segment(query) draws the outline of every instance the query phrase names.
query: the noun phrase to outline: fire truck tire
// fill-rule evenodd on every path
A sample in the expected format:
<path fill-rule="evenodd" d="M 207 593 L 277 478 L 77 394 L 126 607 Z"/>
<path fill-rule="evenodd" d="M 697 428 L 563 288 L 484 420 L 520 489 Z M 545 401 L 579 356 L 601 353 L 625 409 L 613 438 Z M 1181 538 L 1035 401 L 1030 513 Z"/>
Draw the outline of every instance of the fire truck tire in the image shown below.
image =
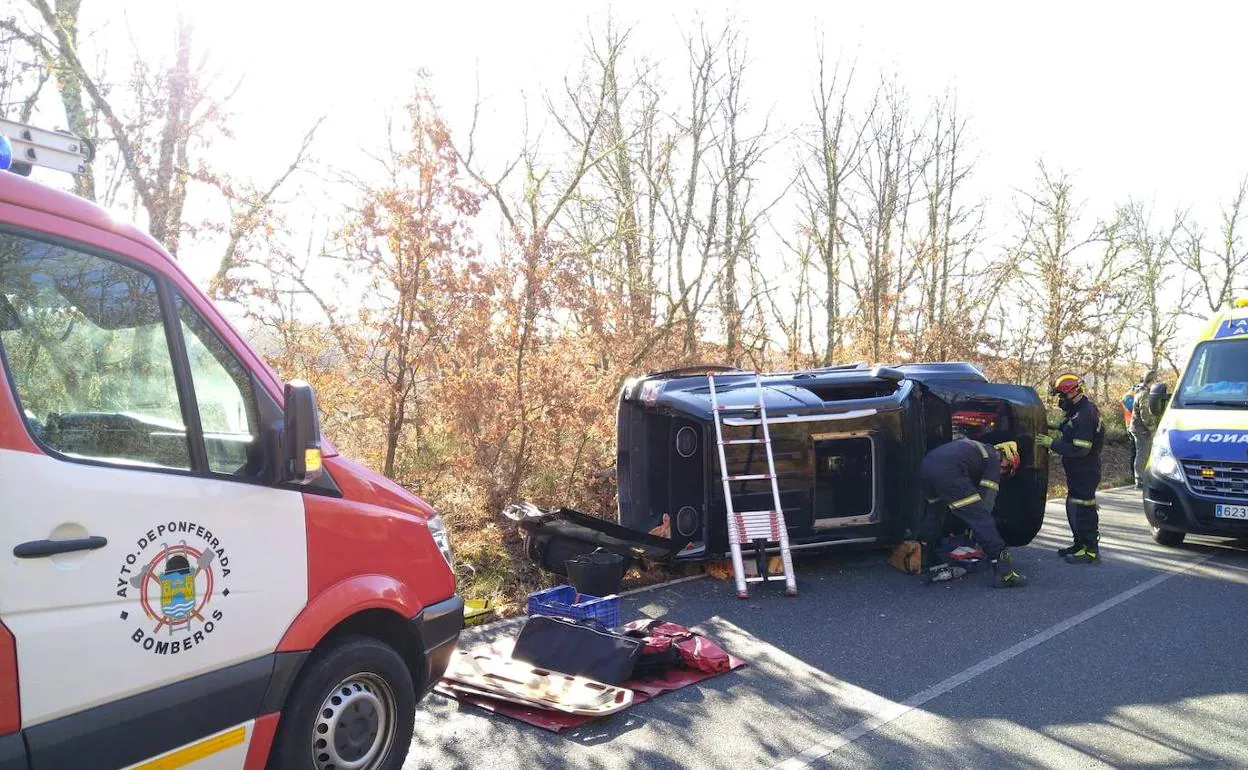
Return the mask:
<path fill-rule="evenodd" d="M 352 635 L 341 639 L 331 646 L 314 652 L 290 693 L 280 718 L 269 766 L 270 770 L 401 770 L 412 740 L 416 699 L 412 678 L 402 657 L 393 648 L 373 638 Z"/>

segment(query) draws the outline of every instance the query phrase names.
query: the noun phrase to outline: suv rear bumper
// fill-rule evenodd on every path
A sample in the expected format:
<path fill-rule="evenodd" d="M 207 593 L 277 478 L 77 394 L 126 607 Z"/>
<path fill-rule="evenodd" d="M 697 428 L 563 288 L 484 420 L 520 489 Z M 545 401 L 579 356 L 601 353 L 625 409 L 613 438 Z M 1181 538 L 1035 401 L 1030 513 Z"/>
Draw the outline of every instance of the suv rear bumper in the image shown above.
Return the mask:
<path fill-rule="evenodd" d="M 427 607 L 420 614 L 411 620 L 415 633 L 423 648 L 425 667 L 421 698 L 434 688 L 445 672 L 463 627 L 464 619 L 464 600 L 457 595 Z"/>
<path fill-rule="evenodd" d="M 1195 534 L 1230 537 L 1248 537 L 1248 520 L 1221 519 L 1215 516 L 1215 506 L 1217 502 L 1248 505 L 1248 501 L 1217 501 L 1193 495 L 1183 483 L 1159 478 L 1150 471 L 1145 474 L 1144 503 L 1146 517 L 1151 525 L 1165 529 Z"/>

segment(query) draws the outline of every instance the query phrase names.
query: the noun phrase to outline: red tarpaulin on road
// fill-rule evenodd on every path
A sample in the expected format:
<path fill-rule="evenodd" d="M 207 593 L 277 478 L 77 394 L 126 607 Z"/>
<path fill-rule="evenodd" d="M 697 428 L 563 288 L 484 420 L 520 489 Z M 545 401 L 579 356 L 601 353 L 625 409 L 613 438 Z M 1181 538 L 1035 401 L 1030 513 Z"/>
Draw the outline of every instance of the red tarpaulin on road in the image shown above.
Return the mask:
<path fill-rule="evenodd" d="M 556 733 L 569 729 L 579 727 L 603 718 L 596 716 L 585 716 L 523 706 L 491 698 L 456 692 L 447 687 L 447 679 L 436 686 L 434 691 L 442 695 L 471 704 L 490 712 L 512 718 L 530 725 Z M 661 694 L 679 689 L 725 673 L 709 673 L 681 668 L 672 668 L 663 677 L 644 680 L 631 680 L 620 685 L 634 691 L 633 705 L 644 702 Z M 729 672 L 745 665 L 745 661 L 729 655 L 730 663 Z"/>

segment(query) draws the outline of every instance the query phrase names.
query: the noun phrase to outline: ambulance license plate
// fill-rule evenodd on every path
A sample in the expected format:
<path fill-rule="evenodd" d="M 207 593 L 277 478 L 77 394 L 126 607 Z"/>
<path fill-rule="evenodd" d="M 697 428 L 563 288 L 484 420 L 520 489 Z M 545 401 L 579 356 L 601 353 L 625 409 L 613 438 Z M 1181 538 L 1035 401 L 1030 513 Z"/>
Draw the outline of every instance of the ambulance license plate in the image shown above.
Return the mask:
<path fill-rule="evenodd" d="M 1215 517 L 1234 519 L 1243 519 L 1248 520 L 1248 506 L 1238 505 L 1215 504 Z"/>

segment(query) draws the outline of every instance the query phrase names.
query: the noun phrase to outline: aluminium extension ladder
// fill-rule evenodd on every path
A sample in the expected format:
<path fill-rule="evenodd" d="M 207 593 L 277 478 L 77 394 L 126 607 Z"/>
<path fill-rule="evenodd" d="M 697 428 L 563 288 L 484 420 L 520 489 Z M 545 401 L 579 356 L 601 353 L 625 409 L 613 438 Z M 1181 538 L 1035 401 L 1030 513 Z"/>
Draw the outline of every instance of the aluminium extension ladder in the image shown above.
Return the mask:
<path fill-rule="evenodd" d="M 766 546 L 770 542 L 778 543 L 784 570 L 783 576 L 787 595 L 796 597 L 797 591 L 786 525 L 781 504 L 760 374 L 754 372 L 756 403 L 747 405 L 721 406 L 718 402 L 714 373 L 708 373 L 711 404 L 715 427 L 728 524 L 729 541 L 738 598 L 748 599 L 747 583 L 780 579 L 778 575 L 769 575 L 767 568 Z M 724 446 L 740 444 L 757 444 L 763 447 L 767 461 L 767 474 L 729 475 Z M 772 506 L 771 510 L 747 511 L 735 511 L 731 483 L 765 480 L 769 480 L 772 493 Z M 762 438 L 724 440 L 722 420 L 723 412 L 758 412 Z M 742 558 L 741 545 L 753 543 L 758 570 L 758 577 L 746 578 Z"/>

